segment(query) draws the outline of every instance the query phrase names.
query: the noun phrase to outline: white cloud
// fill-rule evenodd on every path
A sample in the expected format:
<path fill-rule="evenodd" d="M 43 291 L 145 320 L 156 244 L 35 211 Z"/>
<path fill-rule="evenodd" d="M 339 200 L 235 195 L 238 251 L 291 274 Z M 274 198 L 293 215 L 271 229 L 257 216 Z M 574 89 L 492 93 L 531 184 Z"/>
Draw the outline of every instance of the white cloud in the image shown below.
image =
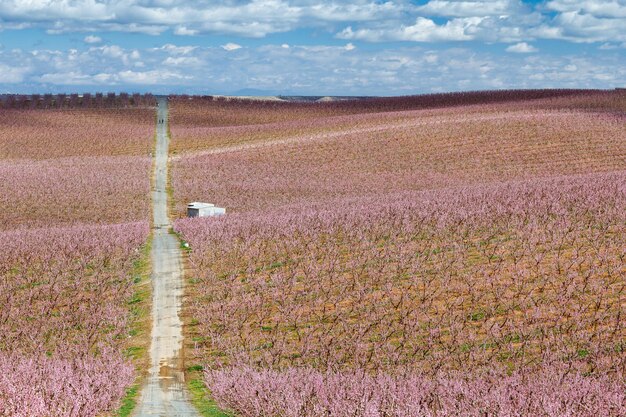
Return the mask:
<path fill-rule="evenodd" d="M 20 83 L 24 81 L 26 73 L 28 72 L 28 68 L 24 67 L 20 67 L 13 65 L 6 65 L 0 62 L 0 83 L 4 83 L 11 84 Z"/>
<path fill-rule="evenodd" d="M 626 55 L 589 50 L 588 55 L 577 57 L 538 53 L 497 55 L 462 47 L 429 49 L 407 44 L 384 49 L 356 48 L 347 53 L 345 45 L 311 45 L 286 48 L 274 44 L 246 48 L 245 53 L 237 54 L 224 53 L 220 47 L 193 47 L 168 44 L 157 48 L 133 49 L 120 46 L 94 47 L 83 50 L 45 50 L 25 51 L 0 49 L 0 82 L 4 90 L 14 91 L 18 86 L 33 91 L 75 90 L 89 91 L 110 89 L 132 91 L 146 89 L 156 92 L 187 92 L 224 94 L 246 88 L 258 89 L 272 93 L 289 93 L 318 95 L 409 94 L 421 92 L 499 88 L 543 88 L 547 87 L 608 88 L 626 84 Z M 21 70 L 13 68 L 15 62 L 20 62 Z"/>
<path fill-rule="evenodd" d="M 242 47 L 241 45 L 234 43 L 230 42 L 226 44 L 221 46 L 221 48 L 227 51 L 235 51 L 233 50 L 241 49 Z"/>
<path fill-rule="evenodd" d="M 424 56 L 424 57 L 427 63 L 432 64 L 438 61 L 438 57 L 435 53 L 431 52 L 425 55 Z"/>
<path fill-rule="evenodd" d="M 122 31 L 159 35 L 170 29 L 175 35 L 186 36 L 208 33 L 260 38 L 269 34 L 285 32 L 301 28 L 313 28 L 336 33 L 339 38 L 372 41 L 392 41 L 435 42 L 478 40 L 493 42 L 529 42 L 544 38 L 578 42 L 626 42 L 626 0 L 549 0 L 533 5 L 525 0 L 430 0 L 419 6 L 408 0 L 211 0 L 1 0 L 0 5 L 0 30 L 39 27 L 50 33 Z"/>
<path fill-rule="evenodd" d="M 83 39 L 85 43 L 92 44 L 94 44 L 102 42 L 102 38 L 99 37 L 94 35 L 88 35 Z"/>
<path fill-rule="evenodd" d="M 384 17 L 398 16 L 404 12 L 410 11 L 414 8 L 408 5 L 403 1 L 386 1 L 382 2 L 364 1 L 341 1 L 340 2 L 330 1 L 302 1 L 301 11 L 305 14 L 324 21 L 370 21 L 377 20 Z M 306 2 L 310 4 L 305 6 Z"/>
<path fill-rule="evenodd" d="M 67 33 L 100 31 L 101 32 L 118 32 L 139 33 L 158 36 L 170 28 L 164 24 L 156 25 L 151 25 L 141 24 L 134 22 L 127 23 L 109 22 L 97 22 L 69 20 L 61 20 L 51 23 L 44 20 L 31 24 L 30 27 L 46 27 L 46 33 L 55 35 Z"/>
<path fill-rule="evenodd" d="M 626 41 L 626 19 L 622 18 L 604 18 L 595 16 L 591 14 L 583 14 L 573 11 L 560 14 L 553 20 L 559 30 L 557 38 L 562 39 L 580 42 L 619 41 Z"/>
<path fill-rule="evenodd" d="M 129 70 L 124 71 L 120 71 L 117 76 L 121 82 L 132 84 L 150 85 L 154 85 L 179 80 L 187 78 L 179 73 L 169 71 L 157 70 L 153 70 L 141 72 L 137 72 Z"/>
<path fill-rule="evenodd" d="M 290 45 L 286 43 L 282 44 L 281 47 L 285 49 L 289 49 L 290 47 Z"/>
<path fill-rule="evenodd" d="M 187 78 L 175 72 L 159 70 L 152 70 L 140 72 L 129 70 L 109 73 L 102 72 L 93 74 L 85 74 L 80 71 L 76 71 L 52 73 L 45 73 L 40 76 L 34 77 L 34 80 L 43 83 L 61 85 L 90 86 L 133 85 L 155 85 Z"/>
<path fill-rule="evenodd" d="M 146 33 L 158 34 L 170 28 L 178 35 L 191 35 L 203 32 L 219 32 L 254 37 L 262 37 L 270 33 L 284 32 L 303 26 L 325 26 L 327 22 L 368 21 L 388 17 L 399 17 L 403 11 L 414 9 L 403 1 L 387 1 L 382 3 L 360 0 L 353 0 L 344 2 L 301 0 L 252 0 L 244 1 L 222 0 L 190 0 L 186 1 L 164 0 L 110 0 L 106 1 L 86 0 L 3 0 L 0 4 L 0 22 L 32 22 L 47 29 L 52 33 L 60 33 L 72 30 L 92 30 L 96 28 L 104 30 L 139 31 Z"/>
<path fill-rule="evenodd" d="M 196 66 L 201 65 L 202 61 L 195 57 L 167 57 L 163 62 L 164 65 L 173 66 Z"/>
<path fill-rule="evenodd" d="M 199 31 L 194 29 L 190 29 L 185 26 L 178 26 L 174 29 L 174 33 L 175 35 L 186 36 L 191 36 L 196 35 L 200 32 Z"/>
<path fill-rule="evenodd" d="M 609 43 L 605 43 L 599 46 L 600 51 L 601 50 L 612 50 L 620 48 L 618 47 L 620 46 L 613 44 Z"/>
<path fill-rule="evenodd" d="M 389 41 L 440 42 L 451 41 L 478 40 L 493 42 L 515 43 L 534 41 L 540 39 L 556 39 L 574 42 L 626 42 L 626 0 L 552 0 L 543 5 L 532 6 L 520 0 L 432 0 L 417 8 L 407 15 L 419 14 L 413 24 L 407 23 L 406 19 L 384 20 L 351 24 L 336 36 L 345 39 L 358 39 L 372 42 Z M 430 16 L 438 16 L 441 20 L 433 20 Z"/>
<path fill-rule="evenodd" d="M 34 80 L 42 83 L 70 85 L 90 85 L 106 83 L 110 80 L 110 77 L 99 74 L 92 76 L 83 74 L 77 71 L 69 71 L 71 72 L 57 73 L 45 73 L 40 76 L 34 77 Z"/>
<path fill-rule="evenodd" d="M 186 55 L 194 51 L 198 47 L 192 46 L 179 46 L 172 44 L 168 43 L 160 47 L 151 49 L 154 51 L 164 51 L 171 55 Z"/>
<path fill-rule="evenodd" d="M 506 49 L 507 52 L 520 53 L 533 53 L 539 51 L 534 47 L 525 42 L 521 42 L 516 44 L 515 44 L 508 47 Z"/>
<path fill-rule="evenodd" d="M 520 12 L 523 8 L 520 0 L 475 0 L 461 1 L 439 0 L 432 0 L 417 9 L 420 13 L 431 16 L 465 17 L 488 16 L 498 16 L 515 14 Z"/>
<path fill-rule="evenodd" d="M 475 38 L 475 32 L 477 27 L 484 19 L 479 17 L 463 18 L 455 18 L 441 25 L 437 25 L 433 20 L 421 17 L 418 17 L 413 25 L 401 25 L 400 27 L 387 29 L 359 29 L 355 31 L 350 27 L 348 27 L 338 34 L 338 38 L 371 41 L 413 41 L 422 42 L 445 41 L 456 41 L 471 40 Z"/>
<path fill-rule="evenodd" d="M 345 45 L 344 49 L 347 51 L 351 51 L 357 48 L 356 47 L 354 44 L 351 43 L 349 43 Z"/>
<path fill-rule="evenodd" d="M 27 29 L 32 27 L 32 24 L 29 22 L 4 22 L 0 20 L 0 31 L 7 30 L 16 30 Z"/>
<path fill-rule="evenodd" d="M 105 56 L 112 58 L 121 58 L 125 56 L 125 52 L 123 48 L 117 45 L 106 45 L 101 47 L 95 48 L 91 48 L 94 50 L 99 50 Z"/>
<path fill-rule="evenodd" d="M 545 7 L 547 11 L 558 12 L 554 18 L 537 27 L 530 28 L 529 34 L 543 38 L 558 39 L 576 42 L 626 42 L 626 0 L 551 0 L 546 3 Z"/>
<path fill-rule="evenodd" d="M 546 3 L 546 8 L 563 13 L 564 12 L 576 12 L 582 14 L 588 14 L 596 17 L 607 18 L 626 18 L 626 1 L 622 0 L 551 0 Z"/>

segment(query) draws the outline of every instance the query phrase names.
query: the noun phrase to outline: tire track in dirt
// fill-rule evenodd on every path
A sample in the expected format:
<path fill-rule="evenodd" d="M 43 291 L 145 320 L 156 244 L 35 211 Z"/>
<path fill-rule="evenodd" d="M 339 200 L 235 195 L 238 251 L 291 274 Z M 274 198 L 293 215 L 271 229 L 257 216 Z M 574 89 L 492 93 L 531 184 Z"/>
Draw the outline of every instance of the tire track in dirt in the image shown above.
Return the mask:
<path fill-rule="evenodd" d="M 415 128 L 432 125 L 443 125 L 453 123 L 472 123 L 488 121 L 509 120 L 524 120 L 536 118 L 563 117 L 570 117 L 577 114 L 572 112 L 549 112 L 537 113 L 518 112 L 501 115 L 475 115 L 453 118 L 431 118 L 427 120 L 420 119 L 390 123 L 380 126 L 374 126 L 342 129 L 325 133 L 321 133 L 290 136 L 285 138 L 262 141 L 251 141 L 246 143 L 228 144 L 206 150 L 184 151 L 180 154 L 173 156 L 172 160 L 177 161 L 186 158 L 202 157 L 202 156 L 236 152 L 282 145 L 302 144 L 327 140 L 334 140 L 348 135 L 376 133 L 399 129 Z"/>

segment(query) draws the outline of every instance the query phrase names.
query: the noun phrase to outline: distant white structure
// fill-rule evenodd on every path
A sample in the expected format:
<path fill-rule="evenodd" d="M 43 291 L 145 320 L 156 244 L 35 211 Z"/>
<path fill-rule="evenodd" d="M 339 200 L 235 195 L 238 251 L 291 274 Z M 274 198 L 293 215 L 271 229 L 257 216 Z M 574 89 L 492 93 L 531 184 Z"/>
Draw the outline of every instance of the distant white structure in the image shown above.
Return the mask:
<path fill-rule="evenodd" d="M 226 214 L 226 209 L 224 208 L 217 207 L 213 204 L 209 203 L 196 202 L 192 202 L 187 205 L 187 217 L 201 217 L 220 216 Z"/>

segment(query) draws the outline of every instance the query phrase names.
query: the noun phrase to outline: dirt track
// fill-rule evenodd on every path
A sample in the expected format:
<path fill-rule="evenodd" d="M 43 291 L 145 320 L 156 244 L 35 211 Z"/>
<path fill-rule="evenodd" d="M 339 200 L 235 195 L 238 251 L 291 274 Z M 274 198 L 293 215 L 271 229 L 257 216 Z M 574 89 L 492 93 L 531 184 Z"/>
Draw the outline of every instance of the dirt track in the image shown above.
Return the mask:
<path fill-rule="evenodd" d="M 155 181 L 152 193 L 154 233 L 151 255 L 152 265 L 153 298 L 152 315 L 153 320 L 150 355 L 151 366 L 146 384 L 142 388 L 141 398 L 134 415 L 138 417 L 158 416 L 163 417 L 200 417 L 188 400 L 184 380 L 181 353 L 183 339 L 182 332 L 182 323 L 179 315 L 182 299 L 183 273 L 179 240 L 171 233 L 171 224 L 168 214 L 167 187 L 169 139 L 167 135 L 167 121 L 168 111 L 166 98 L 158 98 L 158 122 L 155 162 Z"/>

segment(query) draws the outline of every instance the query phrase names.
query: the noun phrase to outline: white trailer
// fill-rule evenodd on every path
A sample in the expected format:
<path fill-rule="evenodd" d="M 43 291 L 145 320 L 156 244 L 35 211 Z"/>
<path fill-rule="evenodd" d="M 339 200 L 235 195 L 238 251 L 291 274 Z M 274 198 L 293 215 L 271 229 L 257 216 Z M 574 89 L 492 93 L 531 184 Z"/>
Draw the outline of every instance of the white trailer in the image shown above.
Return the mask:
<path fill-rule="evenodd" d="M 220 216 L 226 214 L 226 208 L 216 207 L 213 203 L 192 202 L 187 205 L 187 217 L 203 217 Z"/>

